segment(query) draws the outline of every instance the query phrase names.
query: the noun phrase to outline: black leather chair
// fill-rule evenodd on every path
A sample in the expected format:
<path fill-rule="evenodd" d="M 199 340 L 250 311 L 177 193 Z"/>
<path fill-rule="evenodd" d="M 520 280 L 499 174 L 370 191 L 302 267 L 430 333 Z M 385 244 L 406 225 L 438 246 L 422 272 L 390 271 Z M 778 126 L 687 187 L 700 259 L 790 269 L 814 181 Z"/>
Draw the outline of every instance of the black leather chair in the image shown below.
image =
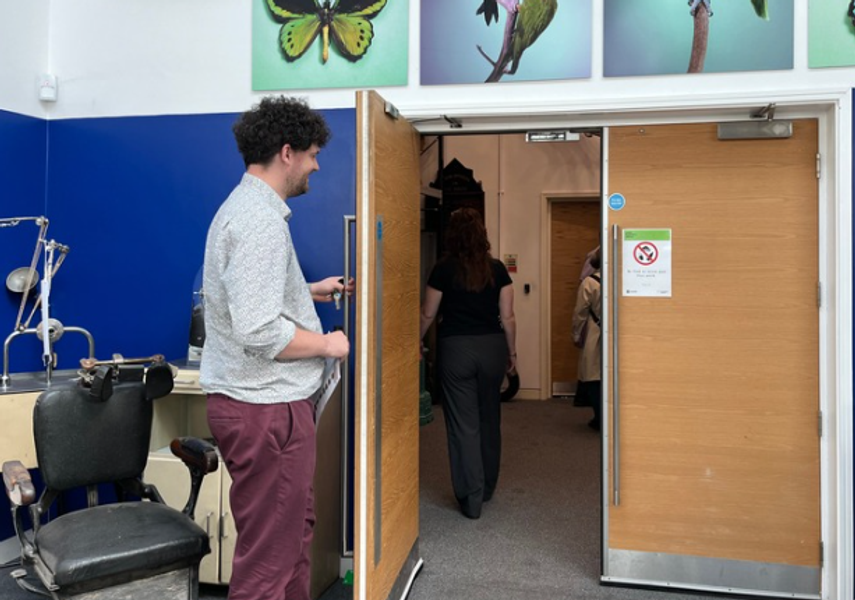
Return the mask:
<path fill-rule="evenodd" d="M 46 488 L 38 499 L 29 472 L 19 460 L 3 463 L 3 477 L 21 547 L 23 565 L 31 565 L 51 597 L 57 600 L 155 599 L 159 600 L 198 599 L 198 565 L 210 551 L 208 534 L 191 519 L 204 475 L 217 469 L 218 461 L 214 447 L 196 438 L 182 438 L 172 441 L 171 450 L 187 464 L 191 478 L 191 492 L 183 511 L 167 506 L 154 486 L 143 483 L 142 476 L 148 459 L 153 412 L 152 400 L 166 395 L 172 390 L 172 374 L 168 363 L 152 364 L 138 381 L 123 381 L 136 378 L 133 372 L 123 377 L 112 367 L 98 367 L 89 383 L 49 389 L 40 395 L 34 407 L 33 431 L 38 465 Z M 87 488 L 87 507 L 48 519 L 51 506 L 64 492 L 81 487 Z M 98 489 L 116 490 L 117 502 L 98 504 Z M 24 510 L 30 513 L 32 532 L 25 531 Z"/>

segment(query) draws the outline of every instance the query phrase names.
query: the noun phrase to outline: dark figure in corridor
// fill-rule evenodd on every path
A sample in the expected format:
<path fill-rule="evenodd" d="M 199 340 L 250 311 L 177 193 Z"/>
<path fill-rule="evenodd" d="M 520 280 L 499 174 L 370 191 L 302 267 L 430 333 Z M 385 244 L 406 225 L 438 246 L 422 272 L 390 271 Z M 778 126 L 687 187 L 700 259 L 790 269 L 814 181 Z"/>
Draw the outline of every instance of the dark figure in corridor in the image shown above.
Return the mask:
<path fill-rule="evenodd" d="M 452 212 L 445 239 L 445 254 L 433 269 L 427 284 L 421 314 L 421 339 L 438 315 L 439 377 L 445 401 L 444 409 L 453 491 L 465 516 L 474 520 L 480 517 L 483 502 L 490 500 L 497 486 L 501 453 L 500 390 L 505 373 L 516 367 L 515 328 L 512 281 L 504 264 L 491 256 L 486 230 L 479 212 L 469 207 Z"/>
<path fill-rule="evenodd" d="M 601 334 L 600 323 L 601 311 L 600 252 L 598 248 L 589 261 L 593 272 L 586 276 L 580 284 L 573 316 L 572 327 L 574 343 L 581 348 L 578 366 L 578 381 L 575 402 L 577 406 L 591 406 L 595 415 L 588 425 L 595 430 L 600 430 L 601 396 Z"/>

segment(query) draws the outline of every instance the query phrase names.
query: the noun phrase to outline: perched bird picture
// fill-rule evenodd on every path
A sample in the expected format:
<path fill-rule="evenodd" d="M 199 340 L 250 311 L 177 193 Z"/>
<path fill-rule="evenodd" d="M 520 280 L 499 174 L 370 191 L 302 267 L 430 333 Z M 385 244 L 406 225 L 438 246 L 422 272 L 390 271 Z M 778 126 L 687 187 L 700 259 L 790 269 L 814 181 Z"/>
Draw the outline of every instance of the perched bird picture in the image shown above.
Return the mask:
<path fill-rule="evenodd" d="M 264 0 L 275 20 L 283 23 L 279 36 L 279 41 L 285 60 L 289 62 L 295 61 L 306 53 L 320 33 L 322 37 L 322 60 L 325 64 L 329 58 L 330 39 L 339 53 L 351 62 L 356 62 L 364 56 L 372 42 L 374 32 L 371 20 L 387 5 L 387 0 L 325 0 L 321 3 L 317 0 Z"/>
<path fill-rule="evenodd" d="M 799 0 L 634 0 L 603 0 L 603 76 L 618 77 L 649 75 L 719 73 L 794 69 L 795 48 L 793 31 L 797 30 L 796 7 L 809 4 Z M 836 5 L 839 23 L 849 24 L 843 13 L 850 0 L 810 0 L 809 5 L 818 7 L 822 3 Z M 482 25 L 483 21 L 473 15 L 473 20 Z M 812 18 L 813 28 L 820 21 Z"/>
<path fill-rule="evenodd" d="M 476 14 L 484 13 L 488 26 L 492 17 L 498 22 L 498 2 L 507 12 L 503 45 L 498 58 L 494 60 L 490 58 L 480 45 L 478 51 L 492 64 L 493 70 L 484 82 L 498 82 L 504 74 L 516 74 L 523 52 L 532 45 L 551 23 L 559 6 L 557 0 L 484 0 Z"/>
<path fill-rule="evenodd" d="M 590 77 L 592 68 L 592 27 L 594 7 L 604 0 L 420 0 L 419 78 L 422 85 L 476 84 L 481 83 L 562 80 Z M 385 46 L 388 33 L 383 32 L 382 37 Z"/>

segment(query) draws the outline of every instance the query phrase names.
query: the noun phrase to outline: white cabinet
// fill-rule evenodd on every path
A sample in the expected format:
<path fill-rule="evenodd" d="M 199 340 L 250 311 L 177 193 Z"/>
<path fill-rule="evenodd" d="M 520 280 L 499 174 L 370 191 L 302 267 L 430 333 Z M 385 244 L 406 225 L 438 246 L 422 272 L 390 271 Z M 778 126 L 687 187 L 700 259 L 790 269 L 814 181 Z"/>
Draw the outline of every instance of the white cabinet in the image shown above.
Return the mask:
<path fill-rule="evenodd" d="M 230 580 L 235 539 L 234 525 L 230 512 L 228 492 L 231 482 L 228 472 L 221 464 L 219 469 L 204 478 L 195 510 L 195 521 L 207 532 L 210 539 L 211 553 L 204 558 L 200 566 L 200 583 L 227 584 Z M 167 446 L 150 454 L 144 480 L 148 483 L 155 485 L 167 504 L 181 510 L 189 497 L 190 479 L 187 468 L 183 463 L 172 455 Z"/>
<path fill-rule="evenodd" d="M 316 519 L 312 547 L 311 596 L 316 599 L 339 578 L 342 546 L 341 423 L 341 391 L 340 386 L 329 400 L 317 425 L 317 462 L 314 482 Z M 170 452 L 168 445 L 175 437 L 190 436 L 211 439 L 206 417 L 206 398 L 198 387 L 198 372 L 182 369 L 176 378 L 173 393 L 155 401 L 149 461 L 143 480 L 155 485 L 168 505 L 182 509 L 189 495 L 190 479 L 186 466 Z M 229 504 L 230 475 L 221 460 L 218 470 L 205 476 L 195 511 L 195 521 L 209 533 L 212 552 L 200 564 L 200 583 L 226 584 L 230 581 L 236 538 L 236 532 Z"/>
<path fill-rule="evenodd" d="M 173 392 L 167 396 L 154 401 L 154 412 L 149 459 L 143 481 L 155 485 L 167 504 L 181 510 L 189 497 L 190 479 L 188 468 L 169 451 L 169 444 L 175 437 L 192 436 L 210 440 L 211 436 L 206 417 L 206 397 L 198 386 L 198 371 L 181 369 L 176 377 Z M 195 510 L 195 521 L 209 533 L 211 553 L 204 558 L 200 566 L 200 583 L 226 584 L 230 581 L 236 534 L 229 504 L 229 489 L 232 481 L 222 461 L 217 470 L 204 478 Z"/>

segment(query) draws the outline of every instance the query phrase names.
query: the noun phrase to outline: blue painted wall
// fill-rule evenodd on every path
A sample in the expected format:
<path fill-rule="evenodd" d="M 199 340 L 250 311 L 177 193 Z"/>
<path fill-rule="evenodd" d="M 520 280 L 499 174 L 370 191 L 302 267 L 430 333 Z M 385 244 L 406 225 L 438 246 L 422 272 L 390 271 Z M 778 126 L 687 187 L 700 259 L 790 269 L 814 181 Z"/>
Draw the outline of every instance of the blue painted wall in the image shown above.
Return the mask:
<path fill-rule="evenodd" d="M 81 119 L 47 122 L 0 111 L 0 217 L 46 215 L 51 220 L 47 236 L 71 248 L 53 283 L 51 315 L 67 326 L 83 327 L 93 333 L 98 358 L 109 358 L 114 352 L 129 357 L 162 353 L 170 360 L 186 359 L 194 278 L 202 263 L 207 228 L 216 210 L 245 171 L 230 129 L 237 114 Z M 312 176 L 310 193 L 290 201 L 294 242 L 308 281 L 343 273 L 343 215 L 355 212 L 355 111 L 344 109 L 323 111 L 334 135 L 319 157 L 321 171 Z M 0 273 L 4 278 L 12 269 L 30 264 L 39 228 L 28 222 L 16 227 L 0 229 Z M 41 371 L 41 345 L 34 335 L 19 337 L 10 346 L 10 372 Z M 88 350 L 84 336 L 68 332 L 55 346 L 61 369 L 76 368 Z M 0 340 L 12 333 L 21 297 L 4 291 L 0 296 Z M 327 330 L 342 323 L 342 315 L 330 304 L 318 307 L 321 319 Z M 10 518 L 0 519 L 0 541 L 14 535 Z M 1 495 L 0 513 L 8 514 L 8 501 Z M 30 326 L 41 321 L 37 314 Z"/>
<path fill-rule="evenodd" d="M 207 227 L 216 210 L 245 171 L 230 130 L 236 114 L 86 119 L 45 122 L 0 113 L 0 175 L 18 204 L 3 202 L 0 217 L 18 212 L 50 217 L 49 237 L 71 248 L 53 283 L 50 314 L 65 325 L 82 327 L 94 334 L 97 357 L 106 358 L 116 352 L 128 357 L 163 353 L 171 360 L 186 359 L 193 280 L 202 262 Z M 334 135 L 320 156 L 321 172 L 313 176 L 310 194 L 292 200 L 294 240 L 308 280 L 342 272 L 342 216 L 355 211 L 355 113 L 351 110 L 324 111 Z M 23 225 L 0 231 L 0 264 L 3 274 L 30 263 L 38 228 Z M 10 348 L 11 372 L 41 370 L 41 347 L 34 335 L 17 338 Z M 75 368 L 88 351 L 83 335 L 68 333 L 56 345 L 60 368 Z M 14 326 L 19 297 L 7 293 L 0 305 L 0 333 L 5 338 Z M 320 316 L 328 328 L 342 321 L 332 306 L 322 306 Z M 41 321 L 36 315 L 31 326 Z"/>
<path fill-rule="evenodd" d="M 47 123 L 43 120 L 0 111 L 0 179 L 3 183 L 0 193 L 0 218 L 46 215 L 46 203 Z M 0 284 L 4 288 L 0 292 L 0 340 L 4 340 L 14 329 L 21 296 L 7 292 L 5 278 L 12 270 L 29 265 L 33 255 L 38 234 L 38 228 L 33 222 L 23 222 L 16 227 L 0 228 Z M 41 365 L 40 351 L 36 348 L 35 359 L 37 365 Z"/>

